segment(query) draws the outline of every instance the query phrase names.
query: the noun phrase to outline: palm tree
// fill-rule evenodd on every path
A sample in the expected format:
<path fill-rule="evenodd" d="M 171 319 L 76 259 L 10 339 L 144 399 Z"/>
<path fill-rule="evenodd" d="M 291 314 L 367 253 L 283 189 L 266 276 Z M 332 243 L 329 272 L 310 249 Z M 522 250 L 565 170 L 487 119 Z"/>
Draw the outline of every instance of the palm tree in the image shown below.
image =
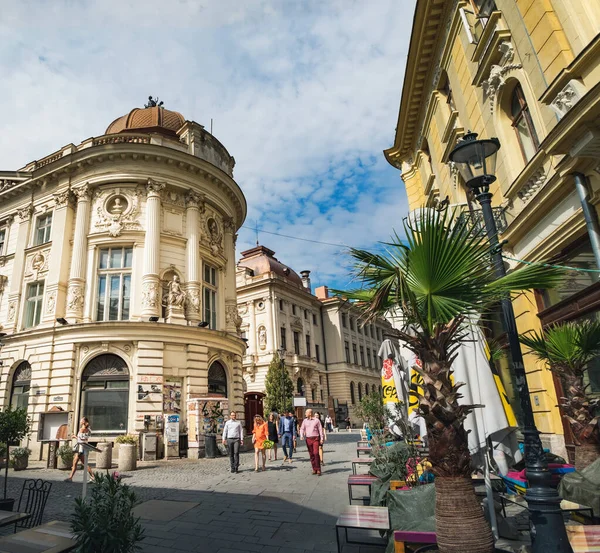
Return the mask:
<path fill-rule="evenodd" d="M 566 397 L 559 397 L 564 419 L 569 423 L 577 447 L 575 455 L 575 465 L 578 470 L 586 467 L 600 456 L 600 432 L 598 428 L 600 417 L 600 401 L 587 396 L 584 376 L 590 362 L 600 354 L 600 321 L 570 322 L 548 328 L 544 334 L 532 333 L 520 337 L 521 342 L 529 348 L 531 353 L 548 364 L 548 368 L 561 378 Z"/>
<path fill-rule="evenodd" d="M 401 310 L 405 326 L 400 332 L 400 338 L 417 356 L 422 366 L 413 367 L 424 380 L 418 394 L 419 414 L 426 420 L 429 446 L 429 458 L 435 475 L 437 536 L 439 551 L 446 553 L 489 553 L 493 551 L 493 537 L 474 492 L 471 477 L 471 461 L 464 421 L 476 405 L 459 405 L 461 383 L 454 380 L 452 364 L 471 324 L 509 293 L 556 285 L 560 278 L 558 271 L 531 265 L 496 279 L 491 259 L 491 248 L 484 235 L 472 232 L 465 222 L 453 214 L 425 210 L 417 222 L 405 222 L 406 240 L 404 244 L 396 234 L 383 255 L 353 248 L 350 253 L 354 259 L 354 276 L 363 284 L 359 290 L 341 292 L 362 307 L 366 321 L 392 310 Z"/>

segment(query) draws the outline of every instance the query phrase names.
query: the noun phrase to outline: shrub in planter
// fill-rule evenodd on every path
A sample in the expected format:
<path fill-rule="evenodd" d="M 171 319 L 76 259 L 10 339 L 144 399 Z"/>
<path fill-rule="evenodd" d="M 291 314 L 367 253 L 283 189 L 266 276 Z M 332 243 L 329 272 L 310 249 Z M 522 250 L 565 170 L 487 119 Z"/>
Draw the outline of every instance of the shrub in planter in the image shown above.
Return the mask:
<path fill-rule="evenodd" d="M 31 453 L 31 449 L 21 447 L 17 447 L 10 451 L 10 454 L 12 465 L 15 471 L 25 470 L 28 465 L 28 459 Z"/>
<path fill-rule="evenodd" d="M 71 468 L 73 463 L 74 455 L 73 446 L 67 443 L 60 446 L 57 451 L 58 463 L 58 468 L 61 470 L 67 470 Z"/>
<path fill-rule="evenodd" d="M 26 409 L 20 408 L 13 410 L 10 406 L 0 413 L 0 443 L 6 447 L 10 444 L 19 442 L 29 435 L 31 428 L 31 421 L 28 416 Z M 0 501 L 0 510 L 13 510 L 14 499 L 7 498 L 8 463 L 6 463 L 4 477 L 4 487 L 3 500 Z"/>
<path fill-rule="evenodd" d="M 133 510 L 138 502 L 134 493 L 129 487 L 121 482 L 121 477 L 107 474 L 95 473 L 94 484 L 87 499 L 77 498 L 74 512 L 71 518 L 71 528 L 77 540 L 77 547 L 75 551 L 79 553 L 130 553 L 142 550 L 139 544 L 144 538 L 143 529 L 139 519 L 134 517 Z"/>
<path fill-rule="evenodd" d="M 129 471 L 136 470 L 137 466 L 137 451 L 138 437 L 134 435 L 122 435 L 116 438 L 116 441 L 119 445 L 119 452 L 118 467 L 120 471 Z"/>

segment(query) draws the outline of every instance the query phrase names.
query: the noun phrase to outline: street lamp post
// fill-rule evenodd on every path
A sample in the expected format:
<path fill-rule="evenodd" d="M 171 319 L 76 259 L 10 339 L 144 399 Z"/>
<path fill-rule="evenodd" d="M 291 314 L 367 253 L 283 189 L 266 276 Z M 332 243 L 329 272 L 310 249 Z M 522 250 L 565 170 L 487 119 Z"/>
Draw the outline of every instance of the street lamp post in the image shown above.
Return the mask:
<path fill-rule="evenodd" d="M 282 415 L 285 410 L 285 369 L 286 371 L 285 362 L 286 349 L 282 347 L 278 349 L 278 354 L 282 364 L 283 369 L 281 375 L 282 379 L 281 386 L 282 400 L 281 405 L 282 413 L 279 414 Z"/>
<path fill-rule="evenodd" d="M 572 553 L 560 507 L 561 498 L 551 484 L 551 477 L 538 430 L 535 423 L 513 308 L 510 297 L 505 297 L 501 302 L 504 327 L 508 340 L 510 353 L 523 416 L 523 429 L 528 487 L 526 494 L 529 509 L 533 553 Z M 474 193 L 477 200 L 481 205 L 487 236 L 492 247 L 492 258 L 497 277 L 505 277 L 506 271 L 502 256 L 502 246 L 499 242 L 498 233 L 491 204 L 492 194 L 489 186 L 496 180 L 495 171 L 496 154 L 501 145 L 497 138 L 477 140 L 477 134 L 468 132 L 458 143 L 449 155 L 450 161 L 454 163 L 467 185 Z"/>

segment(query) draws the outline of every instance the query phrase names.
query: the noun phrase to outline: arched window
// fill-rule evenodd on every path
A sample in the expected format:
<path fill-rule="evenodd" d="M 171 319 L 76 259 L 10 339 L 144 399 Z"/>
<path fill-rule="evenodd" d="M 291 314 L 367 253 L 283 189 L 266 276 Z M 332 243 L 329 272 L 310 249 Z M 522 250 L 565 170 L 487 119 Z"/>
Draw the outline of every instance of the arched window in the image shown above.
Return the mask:
<path fill-rule="evenodd" d="M 208 373 L 208 393 L 212 396 L 227 397 L 227 379 L 226 372 L 223 366 L 219 361 L 214 361 L 210 367 Z"/>
<path fill-rule="evenodd" d="M 365 395 L 368 395 L 369 393 L 369 386 L 367 383 L 365 386 Z"/>
<path fill-rule="evenodd" d="M 360 382 L 358 385 L 358 398 L 360 402 L 362 399 L 362 385 Z"/>
<path fill-rule="evenodd" d="M 28 405 L 31 380 L 31 366 L 26 360 L 25 362 L 20 363 L 13 376 L 10 404 L 13 409 L 19 408 L 23 408 L 27 409 Z"/>
<path fill-rule="evenodd" d="M 517 84 L 512 92 L 510 108 L 510 114 L 512 121 L 512 125 L 515 131 L 524 157 L 527 162 L 534 156 L 539 147 L 539 142 L 521 85 Z"/>
<path fill-rule="evenodd" d="M 82 386 L 81 415 L 89 419 L 92 432 L 128 432 L 129 376 L 127 365 L 121 357 L 113 354 L 105 354 L 92 359 L 87 365 L 82 374 Z M 162 394 L 162 389 L 155 385 L 139 384 L 138 389 L 138 400 L 150 399 L 152 394 Z"/>
<path fill-rule="evenodd" d="M 351 382 L 350 385 L 350 390 L 351 404 L 355 404 L 355 393 L 354 382 Z"/>
<path fill-rule="evenodd" d="M 304 397 L 304 393 L 305 387 L 302 378 L 298 378 L 297 383 L 297 392 L 300 396 Z"/>
<path fill-rule="evenodd" d="M 379 393 L 382 394 L 383 392 L 382 386 L 380 384 L 379 389 Z"/>

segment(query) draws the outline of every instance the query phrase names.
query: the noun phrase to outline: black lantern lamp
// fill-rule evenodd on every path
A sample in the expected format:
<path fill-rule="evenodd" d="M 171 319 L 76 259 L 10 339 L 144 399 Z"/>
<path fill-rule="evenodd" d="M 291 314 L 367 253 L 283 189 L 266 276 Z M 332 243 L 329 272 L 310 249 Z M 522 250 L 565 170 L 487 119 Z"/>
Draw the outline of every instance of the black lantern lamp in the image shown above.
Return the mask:
<path fill-rule="evenodd" d="M 496 138 L 477 140 L 478 133 L 469 132 L 464 135 L 450 154 L 449 158 L 455 165 L 463 179 L 466 185 L 474 191 L 476 195 L 489 193 L 489 185 L 496 180 L 495 174 L 497 153 L 500 147 L 500 141 Z"/>

